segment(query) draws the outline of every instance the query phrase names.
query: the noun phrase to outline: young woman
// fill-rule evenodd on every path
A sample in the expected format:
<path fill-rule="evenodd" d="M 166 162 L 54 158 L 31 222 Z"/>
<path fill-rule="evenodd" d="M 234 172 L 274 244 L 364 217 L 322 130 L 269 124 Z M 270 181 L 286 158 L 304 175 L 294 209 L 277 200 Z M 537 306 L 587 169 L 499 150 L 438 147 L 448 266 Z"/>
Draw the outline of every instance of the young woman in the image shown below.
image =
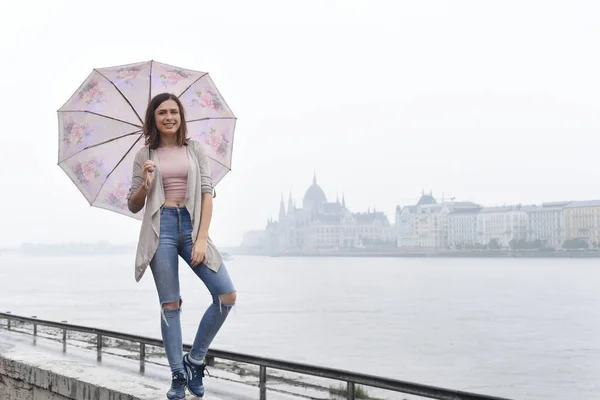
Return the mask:
<path fill-rule="evenodd" d="M 151 99 L 146 113 L 143 131 L 147 144 L 136 154 L 133 167 L 132 183 L 128 196 L 128 207 L 134 214 L 145 208 L 136 257 L 136 281 L 140 280 L 149 264 L 156 286 L 161 307 L 161 330 L 165 349 L 172 373 L 172 383 L 167 395 L 167 399 L 184 399 L 186 385 L 193 395 L 202 397 L 204 393 L 203 381 L 205 365 L 203 361 L 210 344 L 219 330 L 236 301 L 236 292 L 220 254 L 208 236 L 213 206 L 213 190 L 207 157 L 200 143 L 187 139 L 187 128 L 183 106 L 177 97 L 164 92 Z M 180 318 L 182 301 L 181 297 L 178 270 L 178 256 L 182 257 L 207 287 L 213 299 L 201 320 L 190 353 L 183 354 L 182 336 Z"/>

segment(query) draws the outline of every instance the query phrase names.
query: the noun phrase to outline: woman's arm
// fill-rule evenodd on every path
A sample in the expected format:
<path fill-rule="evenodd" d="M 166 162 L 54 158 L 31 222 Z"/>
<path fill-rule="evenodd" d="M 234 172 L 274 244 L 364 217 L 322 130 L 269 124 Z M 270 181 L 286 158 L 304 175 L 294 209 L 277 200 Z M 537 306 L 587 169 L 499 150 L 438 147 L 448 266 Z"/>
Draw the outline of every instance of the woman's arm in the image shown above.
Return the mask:
<path fill-rule="evenodd" d="M 154 167 L 154 162 L 149 160 L 145 162 L 138 152 L 134 160 L 132 178 L 132 183 L 127 196 L 127 201 L 128 209 L 133 213 L 137 213 L 144 207 L 146 198 L 153 179 L 152 175 L 145 172 Z M 146 175 L 150 175 L 147 178 Z"/>
<path fill-rule="evenodd" d="M 212 217 L 213 207 L 213 199 L 212 194 L 208 193 L 202 193 L 201 204 L 201 215 L 199 228 L 197 238 L 196 240 L 208 240 L 208 235 L 209 229 Z"/>
<path fill-rule="evenodd" d="M 201 144 L 196 142 L 195 145 L 197 152 L 196 152 L 199 165 L 201 190 L 201 200 L 200 198 L 201 213 L 200 224 L 197 237 L 198 238 L 206 240 L 208 237 L 209 228 L 212 217 L 213 207 L 213 202 L 212 198 L 213 194 L 213 190 L 210 167 L 208 163 L 208 158 Z"/>
<path fill-rule="evenodd" d="M 208 164 L 208 158 L 204 152 L 202 145 L 198 143 L 194 143 L 199 166 L 201 190 L 201 197 L 200 201 L 201 213 L 197 236 L 192 251 L 192 267 L 202 262 L 206 262 L 207 243 L 209 234 L 209 229 L 213 211 L 213 188 L 209 165 Z"/>
<path fill-rule="evenodd" d="M 145 204 L 145 200 L 148 193 L 148 191 L 144 185 L 141 185 L 130 197 L 128 200 L 128 206 L 129 210 L 133 213 L 137 213 L 143 208 Z"/>

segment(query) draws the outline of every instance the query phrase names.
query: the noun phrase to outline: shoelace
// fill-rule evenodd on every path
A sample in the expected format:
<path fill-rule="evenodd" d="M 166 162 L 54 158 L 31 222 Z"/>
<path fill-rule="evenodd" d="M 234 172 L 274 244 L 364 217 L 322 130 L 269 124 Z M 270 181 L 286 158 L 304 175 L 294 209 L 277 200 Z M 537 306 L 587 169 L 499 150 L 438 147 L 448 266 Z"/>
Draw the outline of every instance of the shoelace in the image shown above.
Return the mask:
<path fill-rule="evenodd" d="M 193 378 L 197 377 L 198 375 L 202 377 L 205 377 L 205 372 L 210 378 L 211 376 L 208 369 L 206 369 L 206 365 L 204 364 L 200 365 L 191 364 L 192 366 L 192 374 L 194 375 Z"/>
<path fill-rule="evenodd" d="M 186 381 L 186 379 L 184 375 L 183 374 L 175 373 L 172 376 L 172 382 L 175 384 L 180 384 L 185 385 Z"/>

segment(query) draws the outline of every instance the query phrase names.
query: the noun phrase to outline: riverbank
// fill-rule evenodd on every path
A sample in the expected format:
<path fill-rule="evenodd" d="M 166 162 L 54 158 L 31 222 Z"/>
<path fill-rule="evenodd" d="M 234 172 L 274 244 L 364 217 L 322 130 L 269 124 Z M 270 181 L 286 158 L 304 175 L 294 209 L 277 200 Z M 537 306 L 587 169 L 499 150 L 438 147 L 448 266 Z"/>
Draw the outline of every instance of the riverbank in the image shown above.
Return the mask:
<path fill-rule="evenodd" d="M 279 253 L 240 248 L 227 248 L 228 252 L 233 255 L 255 255 L 275 257 L 373 257 L 400 258 L 404 257 L 409 258 L 428 257 L 453 258 L 600 258 L 600 251 L 591 250 L 573 251 L 541 251 L 521 250 L 517 251 L 497 250 L 465 251 L 405 251 L 385 249 L 386 250 L 374 250 L 370 249 L 310 252 L 283 252 Z"/>
<path fill-rule="evenodd" d="M 149 353 L 142 372 L 139 368 L 139 348 L 130 343 L 111 339 L 104 339 L 105 346 L 100 362 L 96 348 L 95 339 L 82 334 L 69 333 L 67 346 L 61 343 L 59 331 L 41 327 L 36 336 L 31 335 L 31 331 L 24 330 L 24 325 L 13 322 L 13 330 L 0 329 L 0 400 L 36 400 L 41 399 L 64 400 L 162 400 L 169 385 L 170 373 L 164 351 L 148 346 Z M 237 363 L 220 363 L 211 368 L 212 377 L 206 381 L 207 396 L 214 400 L 251 400 L 259 397 L 258 372 Z M 301 380 L 269 374 L 270 381 L 267 390 L 269 400 L 299 400 L 307 397 L 317 399 L 342 398 L 329 396 L 329 388 L 307 383 Z"/>
<path fill-rule="evenodd" d="M 140 363 L 140 353 L 139 344 L 125 340 L 103 337 L 101 358 L 97 350 L 97 338 L 95 334 L 71 331 L 66 334 L 66 343 L 61 337 L 61 330 L 41 325 L 34 333 L 30 324 L 12 320 L 10 330 L 6 324 L 0 323 L 0 400 L 34 400 L 41 399 L 64 400 L 91 400 L 102 399 L 125 400 L 153 400 L 164 399 L 164 393 L 169 384 L 168 361 L 162 347 L 145 345 L 144 362 Z M 270 369 L 267 375 L 267 398 L 275 400 L 297 400 L 309 398 L 315 400 L 344 399 L 348 396 L 346 386 L 318 376 L 303 375 L 282 370 Z M 214 358 L 210 364 L 210 379 L 206 380 L 207 391 L 214 400 L 236 399 L 241 400 L 251 400 L 259 397 L 260 377 L 260 368 L 256 365 L 220 359 L 216 362 Z M 381 389 L 357 385 L 357 395 L 366 400 L 384 400 L 394 393 Z"/>

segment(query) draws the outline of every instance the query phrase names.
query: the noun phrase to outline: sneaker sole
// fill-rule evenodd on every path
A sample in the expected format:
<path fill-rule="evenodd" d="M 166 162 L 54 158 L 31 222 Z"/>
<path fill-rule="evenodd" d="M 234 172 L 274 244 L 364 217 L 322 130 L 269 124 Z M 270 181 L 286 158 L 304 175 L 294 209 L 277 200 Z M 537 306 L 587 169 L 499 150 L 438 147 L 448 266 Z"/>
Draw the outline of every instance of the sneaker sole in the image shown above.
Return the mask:
<path fill-rule="evenodd" d="M 186 387 L 190 394 L 191 394 L 196 397 L 196 400 L 203 400 L 204 393 L 202 396 L 200 396 L 196 395 L 189 387 L 189 385 L 186 385 Z M 186 372 L 190 370 L 184 362 L 184 367 L 186 368 Z M 188 373 L 191 374 L 191 372 Z"/>
<path fill-rule="evenodd" d="M 169 399 L 167 396 L 167 400 L 186 400 L 186 396 L 184 393 L 184 396 L 180 398 L 175 398 Z M 187 389 L 187 386 L 186 387 Z"/>
<path fill-rule="evenodd" d="M 189 386 L 186 386 L 187 389 L 192 396 L 194 396 L 193 399 L 196 400 L 202 400 L 204 399 L 204 395 L 200 396 L 195 395 L 189 388 Z M 184 398 L 183 400 L 185 400 Z"/>

